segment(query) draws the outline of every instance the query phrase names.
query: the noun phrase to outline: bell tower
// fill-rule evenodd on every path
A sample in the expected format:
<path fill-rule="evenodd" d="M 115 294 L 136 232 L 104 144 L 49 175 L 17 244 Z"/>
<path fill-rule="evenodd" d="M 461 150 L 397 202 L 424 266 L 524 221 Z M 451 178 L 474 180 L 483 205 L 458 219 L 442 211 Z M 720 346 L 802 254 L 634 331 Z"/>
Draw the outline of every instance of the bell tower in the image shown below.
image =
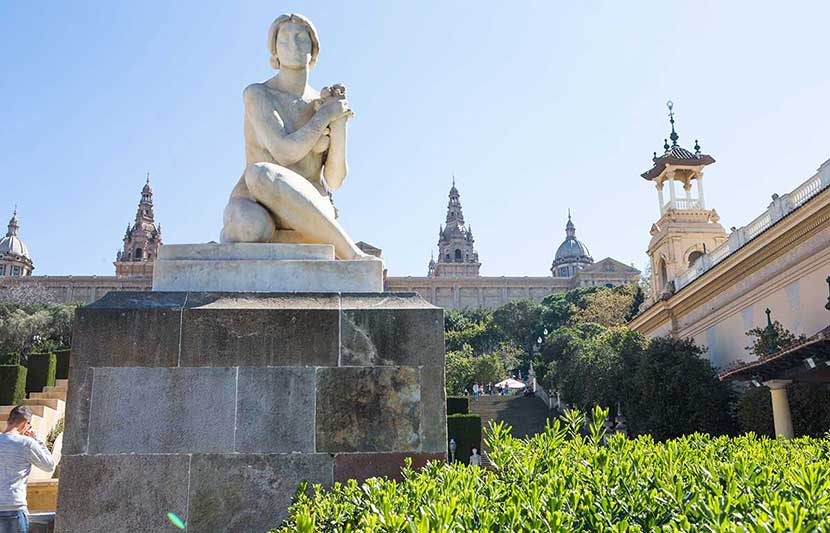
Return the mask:
<path fill-rule="evenodd" d="M 445 225 L 440 227 L 438 244 L 439 254 L 437 262 L 431 259 L 428 269 L 428 277 L 475 277 L 479 276 L 480 263 L 478 254 L 475 250 L 473 234 L 470 226 L 465 224 L 464 218 L 460 201 L 460 194 L 455 185 L 455 177 L 450 190 Z"/>
<path fill-rule="evenodd" d="M 673 279 L 689 268 L 701 257 L 728 239 L 726 233 L 719 223 L 719 217 L 715 209 L 706 209 L 702 182 L 705 167 L 715 162 L 714 157 L 702 153 L 699 143 L 695 140 L 694 153 L 678 145 L 679 136 L 675 129 L 673 102 L 667 102 L 671 127 L 670 138 L 664 140 L 663 155 L 654 154 L 652 167 L 640 176 L 656 185 L 660 218 L 652 226 L 650 232 L 652 237 L 648 247 L 652 276 L 652 295 L 656 300 L 673 291 Z M 668 201 L 666 201 L 666 189 L 668 189 Z"/>
<path fill-rule="evenodd" d="M 127 277 L 144 276 L 153 277 L 153 265 L 158 253 L 159 247 L 162 243 L 161 236 L 161 225 L 156 225 L 154 220 L 153 201 L 153 194 L 149 182 L 149 172 L 146 182 L 141 192 L 141 198 L 136 213 L 133 225 L 128 224 L 123 240 L 123 248 L 118 251 L 115 263 L 117 277 Z"/>

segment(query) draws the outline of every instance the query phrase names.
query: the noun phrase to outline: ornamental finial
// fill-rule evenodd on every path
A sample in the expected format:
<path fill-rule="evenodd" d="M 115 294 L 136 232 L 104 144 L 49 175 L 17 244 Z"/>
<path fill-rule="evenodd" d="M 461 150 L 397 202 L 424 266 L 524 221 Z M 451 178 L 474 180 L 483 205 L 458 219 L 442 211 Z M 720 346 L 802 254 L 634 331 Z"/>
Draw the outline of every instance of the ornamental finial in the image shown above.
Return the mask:
<path fill-rule="evenodd" d="M 679 137 L 675 130 L 675 122 L 674 118 L 673 109 L 674 104 L 670 99 L 666 104 L 669 110 L 669 114 L 672 131 L 669 138 L 672 140 L 672 145 L 673 147 L 677 146 L 677 141 Z"/>

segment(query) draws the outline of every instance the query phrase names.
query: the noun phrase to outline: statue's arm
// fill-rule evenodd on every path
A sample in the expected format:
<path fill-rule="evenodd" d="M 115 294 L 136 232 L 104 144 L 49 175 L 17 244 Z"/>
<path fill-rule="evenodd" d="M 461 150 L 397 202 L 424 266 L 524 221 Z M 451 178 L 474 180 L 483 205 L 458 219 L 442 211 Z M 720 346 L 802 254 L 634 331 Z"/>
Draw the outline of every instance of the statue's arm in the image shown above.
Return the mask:
<path fill-rule="evenodd" d="M 284 123 L 278 113 L 274 111 L 272 103 L 262 87 L 251 85 L 245 89 L 243 96 L 247 118 L 252 126 L 259 142 L 267 149 L 278 163 L 285 166 L 293 164 L 299 161 L 309 153 L 328 125 L 330 121 L 324 113 L 316 113 L 306 125 L 290 134 L 285 131 Z"/>
<path fill-rule="evenodd" d="M 329 127 L 330 131 L 329 135 L 330 141 L 323 172 L 327 184 L 330 189 L 335 190 L 340 188 L 346 177 L 348 170 L 346 158 L 347 117 L 343 117 L 330 123 Z"/>

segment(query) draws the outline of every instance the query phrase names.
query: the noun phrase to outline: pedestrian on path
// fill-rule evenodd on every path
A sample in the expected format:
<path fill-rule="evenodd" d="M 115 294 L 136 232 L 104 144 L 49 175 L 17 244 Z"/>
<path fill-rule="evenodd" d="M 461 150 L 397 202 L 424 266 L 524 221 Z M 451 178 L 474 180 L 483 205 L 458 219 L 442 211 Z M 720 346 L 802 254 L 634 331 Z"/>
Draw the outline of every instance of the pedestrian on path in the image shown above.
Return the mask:
<path fill-rule="evenodd" d="M 0 435 L 0 533 L 29 533 L 29 518 L 27 504 L 26 484 L 32 465 L 44 471 L 53 471 L 55 464 L 52 455 L 44 443 L 38 439 L 31 425 L 32 413 L 29 407 L 20 405 L 14 408 L 9 414 L 5 429 Z"/>

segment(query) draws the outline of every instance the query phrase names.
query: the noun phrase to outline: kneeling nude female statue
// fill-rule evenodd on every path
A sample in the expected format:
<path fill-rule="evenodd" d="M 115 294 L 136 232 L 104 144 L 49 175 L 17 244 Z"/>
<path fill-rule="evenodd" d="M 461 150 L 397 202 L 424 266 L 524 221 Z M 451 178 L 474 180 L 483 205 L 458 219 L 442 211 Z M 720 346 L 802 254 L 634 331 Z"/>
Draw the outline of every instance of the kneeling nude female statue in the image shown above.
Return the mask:
<path fill-rule="evenodd" d="M 337 258 L 346 260 L 375 259 L 359 249 L 336 220 L 336 212 L 329 194 L 341 186 L 347 174 L 346 151 L 347 121 L 353 114 L 346 100 L 344 87 L 336 84 L 319 92 L 308 86 L 308 75 L 319 54 L 318 34 L 311 22 L 301 15 L 291 14 L 278 17 L 269 28 L 268 42 L 272 66 L 280 71 L 266 82 L 249 85 L 244 92 L 245 115 L 244 124 L 247 168 L 232 192 L 223 217 L 222 242 L 294 242 L 332 244 Z"/>

